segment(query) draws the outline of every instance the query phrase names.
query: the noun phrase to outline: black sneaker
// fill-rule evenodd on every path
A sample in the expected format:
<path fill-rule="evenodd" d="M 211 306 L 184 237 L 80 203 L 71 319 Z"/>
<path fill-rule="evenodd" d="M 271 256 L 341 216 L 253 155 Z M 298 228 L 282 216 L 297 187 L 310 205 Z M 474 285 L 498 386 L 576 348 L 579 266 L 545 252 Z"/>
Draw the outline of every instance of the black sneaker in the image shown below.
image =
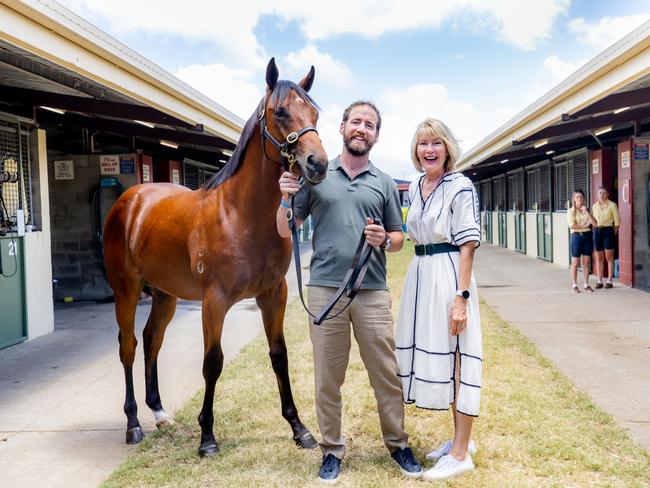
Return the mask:
<path fill-rule="evenodd" d="M 329 454 L 325 456 L 324 455 L 321 467 L 319 473 L 319 481 L 326 483 L 335 484 L 338 480 L 340 470 L 340 466 L 342 461 L 331 454 Z"/>
<path fill-rule="evenodd" d="M 419 477 L 423 474 L 423 469 L 415 457 L 411 448 L 408 447 L 404 448 L 398 448 L 391 453 L 391 457 L 395 460 L 403 474 L 410 477 Z"/>

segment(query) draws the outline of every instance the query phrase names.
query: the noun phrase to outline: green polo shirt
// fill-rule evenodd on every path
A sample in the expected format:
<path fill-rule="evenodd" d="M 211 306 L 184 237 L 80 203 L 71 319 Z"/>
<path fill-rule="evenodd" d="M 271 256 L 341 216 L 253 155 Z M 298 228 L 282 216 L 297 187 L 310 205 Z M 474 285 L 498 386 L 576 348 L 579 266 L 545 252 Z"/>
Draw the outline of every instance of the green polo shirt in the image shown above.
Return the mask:
<path fill-rule="evenodd" d="M 324 286 L 339 287 L 352 263 L 359 240 L 366 224 L 366 217 L 379 218 L 387 231 L 400 231 L 402 227 L 402 214 L 397 187 L 392 178 L 378 169 L 370 161 L 368 168 L 351 180 L 341 165 L 340 156 L 329 162 L 327 177 L 320 184 L 312 186 L 305 183 L 294 199 L 294 209 L 297 217 L 304 221 L 310 215 L 312 216 L 313 230 L 312 242 L 313 250 L 310 266 L 310 277 L 309 286 Z M 383 249 L 374 249 L 370 261 L 366 275 L 361 285 L 361 289 L 387 289 L 386 276 L 386 257 Z"/>

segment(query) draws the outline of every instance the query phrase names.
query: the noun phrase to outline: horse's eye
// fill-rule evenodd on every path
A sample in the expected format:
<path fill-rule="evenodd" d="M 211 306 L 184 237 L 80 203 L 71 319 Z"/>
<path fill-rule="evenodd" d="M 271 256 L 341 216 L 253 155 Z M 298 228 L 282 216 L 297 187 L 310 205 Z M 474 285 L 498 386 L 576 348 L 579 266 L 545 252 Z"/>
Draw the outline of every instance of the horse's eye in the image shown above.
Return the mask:
<path fill-rule="evenodd" d="M 288 116 L 288 112 L 282 107 L 278 107 L 280 108 L 276 108 L 274 112 L 276 116 L 276 117 L 283 118 L 284 118 Z"/>

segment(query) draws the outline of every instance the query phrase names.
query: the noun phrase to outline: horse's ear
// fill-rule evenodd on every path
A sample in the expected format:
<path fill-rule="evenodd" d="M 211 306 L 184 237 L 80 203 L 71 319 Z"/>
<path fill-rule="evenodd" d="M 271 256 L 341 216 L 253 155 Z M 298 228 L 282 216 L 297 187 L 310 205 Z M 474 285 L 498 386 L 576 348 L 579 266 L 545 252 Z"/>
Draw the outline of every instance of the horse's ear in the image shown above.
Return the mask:
<path fill-rule="evenodd" d="M 272 57 L 267 66 L 266 75 L 266 82 L 268 87 L 270 91 L 274 91 L 273 90 L 276 84 L 279 76 L 279 72 L 276 65 L 274 57 Z"/>
<path fill-rule="evenodd" d="M 313 84 L 315 74 L 315 70 L 313 65 L 312 65 L 308 74 L 299 82 L 299 86 L 301 86 L 307 93 L 310 90 Z"/>

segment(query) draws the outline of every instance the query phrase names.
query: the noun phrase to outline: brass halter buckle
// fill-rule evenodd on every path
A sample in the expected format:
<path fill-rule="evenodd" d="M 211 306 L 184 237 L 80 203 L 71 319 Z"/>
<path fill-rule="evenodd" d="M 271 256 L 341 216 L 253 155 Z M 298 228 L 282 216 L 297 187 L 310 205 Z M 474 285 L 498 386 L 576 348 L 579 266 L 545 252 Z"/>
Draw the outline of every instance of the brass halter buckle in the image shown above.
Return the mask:
<path fill-rule="evenodd" d="M 292 144 L 296 142 L 298 140 L 299 136 L 297 133 L 298 132 L 291 132 L 291 133 L 287 135 L 286 139 L 287 143 Z"/>

